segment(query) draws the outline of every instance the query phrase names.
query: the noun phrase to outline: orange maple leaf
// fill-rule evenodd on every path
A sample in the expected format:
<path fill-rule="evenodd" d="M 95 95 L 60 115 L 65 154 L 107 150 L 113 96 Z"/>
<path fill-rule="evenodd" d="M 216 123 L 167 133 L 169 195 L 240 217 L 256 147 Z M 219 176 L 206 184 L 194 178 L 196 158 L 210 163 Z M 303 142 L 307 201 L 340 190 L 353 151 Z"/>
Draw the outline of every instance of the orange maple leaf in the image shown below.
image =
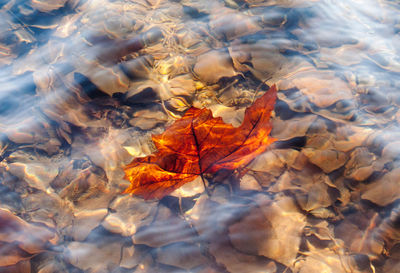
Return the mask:
<path fill-rule="evenodd" d="M 268 136 L 272 128 L 269 120 L 275 104 L 277 91 L 274 84 L 264 95 L 256 100 L 245 112 L 244 120 L 241 126 L 236 128 L 223 122 L 222 117 L 214 118 L 211 111 L 205 108 L 201 109 L 193 107 L 188 110 L 183 117 L 177 120 L 160 135 L 153 135 L 152 140 L 159 151 L 149 156 L 135 159 L 125 167 L 125 176 L 132 184 L 123 192 L 142 196 L 146 199 L 161 198 L 188 182 L 205 173 L 214 173 L 221 169 L 233 170 L 248 164 L 258 155 L 264 152 L 275 139 Z"/>

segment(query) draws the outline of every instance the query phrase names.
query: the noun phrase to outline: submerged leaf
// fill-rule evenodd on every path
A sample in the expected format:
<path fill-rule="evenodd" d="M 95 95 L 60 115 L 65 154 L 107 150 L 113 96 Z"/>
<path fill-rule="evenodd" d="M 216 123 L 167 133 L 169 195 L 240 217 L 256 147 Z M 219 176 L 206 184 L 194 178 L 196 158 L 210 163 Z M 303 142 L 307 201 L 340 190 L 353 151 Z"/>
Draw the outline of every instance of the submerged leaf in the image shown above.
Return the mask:
<path fill-rule="evenodd" d="M 205 173 L 214 173 L 222 169 L 234 170 L 247 164 L 266 149 L 275 139 L 268 136 L 271 130 L 270 116 L 275 104 L 277 88 L 273 85 L 268 92 L 255 101 L 253 105 L 246 109 L 244 120 L 241 126 L 236 128 L 223 122 L 222 117 L 214 118 L 211 111 L 207 109 L 190 108 L 181 119 L 176 121 L 160 135 L 154 135 L 152 139 L 158 151 L 154 154 L 146 157 L 134 159 L 130 164 L 125 167 L 126 178 L 131 181 L 131 186 L 124 192 L 143 196 L 146 199 L 161 198 L 188 182 Z"/>

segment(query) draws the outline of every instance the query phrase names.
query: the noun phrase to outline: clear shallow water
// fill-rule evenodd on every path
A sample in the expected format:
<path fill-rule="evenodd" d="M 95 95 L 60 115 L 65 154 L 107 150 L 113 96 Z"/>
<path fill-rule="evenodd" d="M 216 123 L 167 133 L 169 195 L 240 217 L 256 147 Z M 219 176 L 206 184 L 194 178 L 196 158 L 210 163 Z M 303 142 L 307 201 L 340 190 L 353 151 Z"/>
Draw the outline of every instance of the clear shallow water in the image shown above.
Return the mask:
<path fill-rule="evenodd" d="M 1 2 L 0 75 L 1 180 L 0 189 L 0 253 L 3 272 L 397 272 L 400 265 L 398 250 L 398 141 L 399 67 L 398 4 L 394 1 L 203 1 L 61 1 L 5 1 Z M 195 181 L 162 201 L 145 201 L 120 193 L 128 186 L 122 168 L 135 157 L 148 155 L 154 150 L 149 136 L 160 132 L 191 106 L 210 108 L 214 114 L 235 125 L 240 125 L 245 107 L 274 84 L 279 88 L 272 133 L 278 140 L 269 151 L 256 159 L 240 182 L 220 174 L 209 178 L 211 197 L 206 195 L 200 181 Z"/>

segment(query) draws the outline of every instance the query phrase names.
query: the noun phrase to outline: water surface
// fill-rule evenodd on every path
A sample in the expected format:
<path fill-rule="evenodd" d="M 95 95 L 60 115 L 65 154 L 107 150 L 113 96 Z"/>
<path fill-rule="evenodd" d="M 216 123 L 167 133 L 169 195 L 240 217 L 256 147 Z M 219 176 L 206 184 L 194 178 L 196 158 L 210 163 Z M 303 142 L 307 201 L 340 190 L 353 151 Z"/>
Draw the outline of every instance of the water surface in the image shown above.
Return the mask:
<path fill-rule="evenodd" d="M 398 272 L 400 267 L 399 201 L 400 195 L 399 143 L 400 65 L 399 6 L 396 1 L 352 0 L 338 1 L 272 1 L 262 0 L 246 1 L 82 0 L 32 1 L 13 0 L 0 2 L 0 272 L 226 272 L 233 273 L 290 272 Z M 226 122 L 239 127 L 246 109 L 274 83 L 278 88 L 278 99 L 272 121 L 272 136 L 278 140 L 263 154 L 246 167 L 245 175 L 238 179 L 236 174 L 219 173 L 206 177 L 211 196 L 206 195 L 200 178 L 161 200 L 146 201 L 139 197 L 121 194 L 129 185 L 122 168 L 134 158 L 148 155 L 155 151 L 150 135 L 160 133 L 193 106 L 206 107 Z"/>

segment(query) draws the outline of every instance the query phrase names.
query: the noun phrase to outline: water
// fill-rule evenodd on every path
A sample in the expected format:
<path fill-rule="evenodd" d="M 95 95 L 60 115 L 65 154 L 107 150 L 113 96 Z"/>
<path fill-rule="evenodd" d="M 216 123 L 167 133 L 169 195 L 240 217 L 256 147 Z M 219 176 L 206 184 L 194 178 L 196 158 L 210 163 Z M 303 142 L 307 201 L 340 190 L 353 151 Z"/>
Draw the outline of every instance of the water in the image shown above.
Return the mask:
<path fill-rule="evenodd" d="M 140 0 L 136 1 L 84 0 L 30 1 L 0 1 L 0 101 L 0 272 L 216 272 L 244 273 L 281 272 L 400 272 L 399 235 L 399 111 L 399 4 L 395 1 L 352 0 L 338 1 L 268 1 L 264 0 L 188 1 Z M 200 178 L 159 201 L 121 194 L 130 184 L 124 178 L 123 167 L 134 158 L 149 155 L 155 150 L 150 135 L 160 133 L 190 107 L 207 107 L 226 122 L 240 126 L 245 108 L 275 83 L 279 89 L 271 135 L 279 140 L 248 166 L 245 174 L 240 180 L 226 173 L 206 176 L 211 197 L 205 193 Z"/>

